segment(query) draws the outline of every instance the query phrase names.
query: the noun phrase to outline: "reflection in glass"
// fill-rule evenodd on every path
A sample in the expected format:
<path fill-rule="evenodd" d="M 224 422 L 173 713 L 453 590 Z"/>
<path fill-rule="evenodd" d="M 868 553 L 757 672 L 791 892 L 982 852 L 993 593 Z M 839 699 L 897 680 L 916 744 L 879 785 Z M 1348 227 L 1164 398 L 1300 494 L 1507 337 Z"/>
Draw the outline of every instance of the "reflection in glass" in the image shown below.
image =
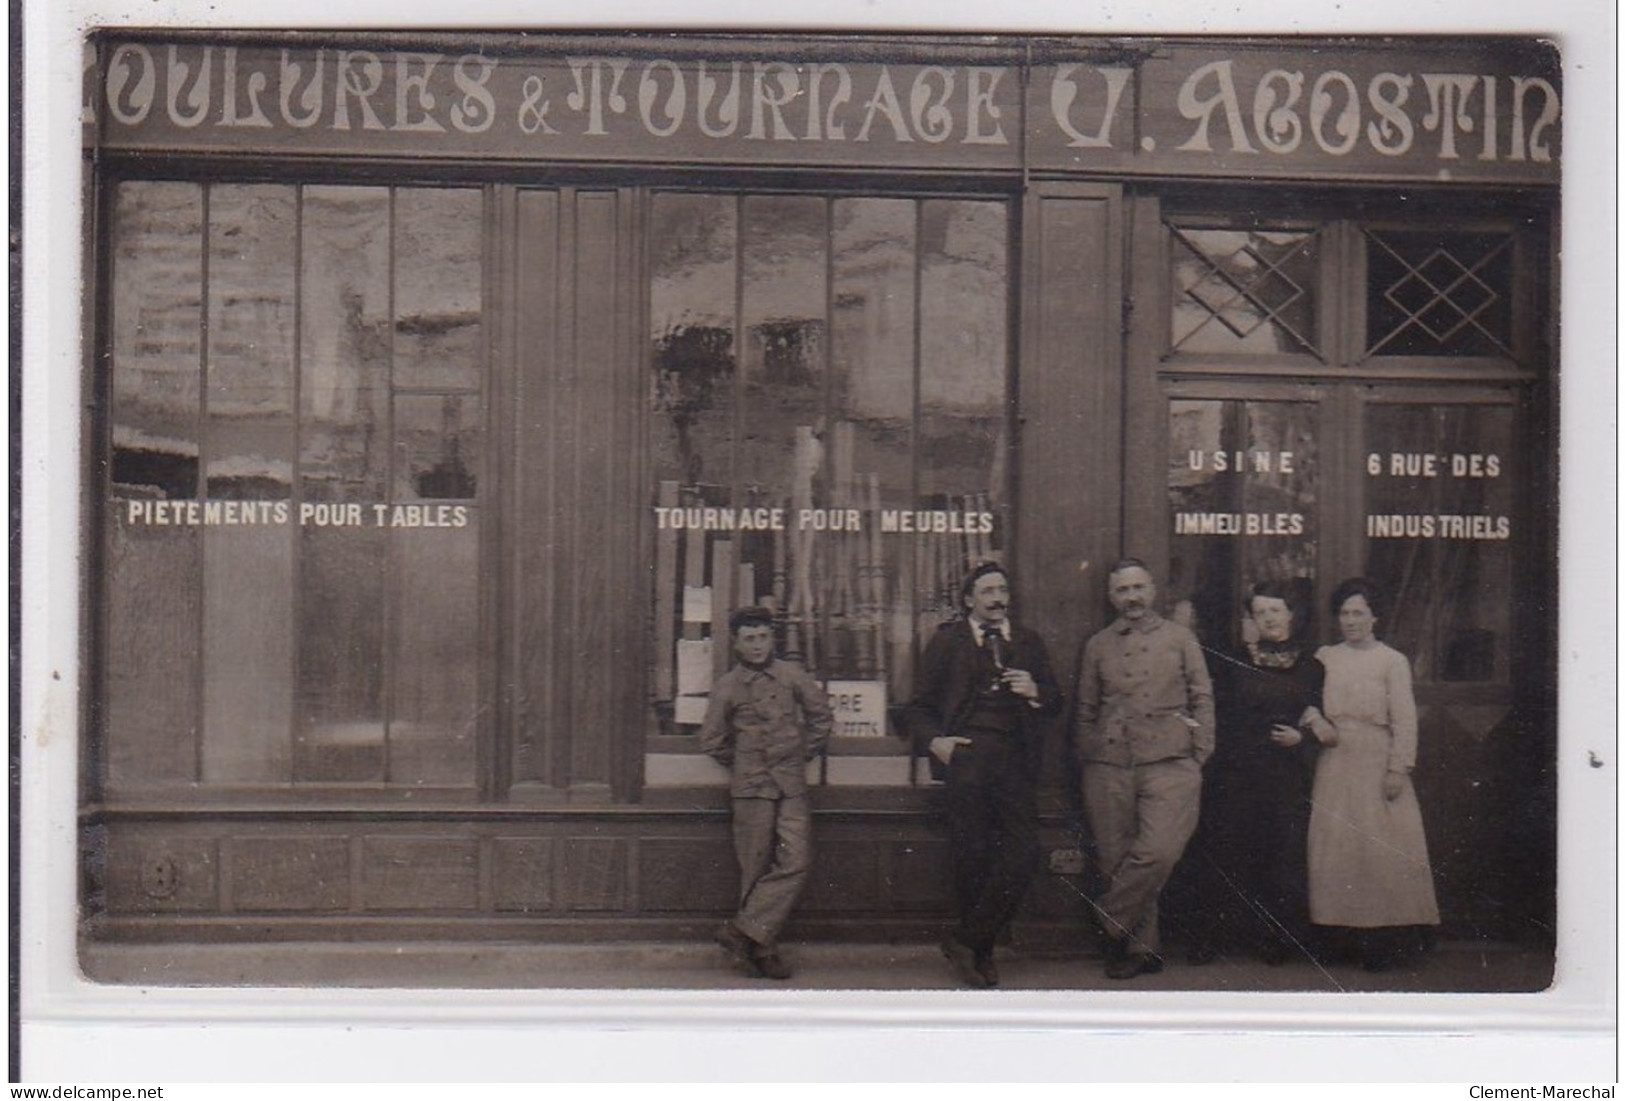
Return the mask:
<path fill-rule="evenodd" d="M 820 666 L 821 627 L 828 603 L 820 598 L 830 579 L 819 569 L 823 538 L 795 522 L 801 511 L 817 506 L 831 474 L 825 387 L 827 202 L 812 196 L 746 196 L 743 205 L 740 314 L 744 347 L 744 401 L 737 424 L 737 474 L 786 507 L 792 523 L 775 551 L 770 573 L 785 621 L 784 650 L 815 668 Z"/>
<path fill-rule="evenodd" d="M 674 480 L 687 484 L 729 484 L 732 479 L 732 427 L 734 404 L 735 344 L 734 336 L 738 261 L 737 200 L 731 196 L 661 193 L 652 201 L 650 299 L 654 397 L 653 452 L 657 481 Z"/>
<path fill-rule="evenodd" d="M 258 521 L 188 529 L 130 526 L 115 512 L 109 526 L 108 762 L 112 783 L 472 783 L 478 622 L 477 475 L 483 454 L 482 192 L 350 187 L 126 183 L 113 197 L 113 482 L 116 497 L 195 497 L 201 454 L 209 497 L 249 503 L 229 513 Z M 463 502 L 445 511 L 415 502 Z M 304 521 L 301 504 L 327 510 Z"/>
<path fill-rule="evenodd" d="M 1367 445 L 1381 473 L 1366 475 L 1367 573 L 1389 598 L 1388 621 L 1380 626 L 1381 637 L 1411 658 L 1416 679 L 1422 682 L 1507 681 L 1513 597 L 1512 540 L 1516 532 L 1513 489 L 1518 480 L 1513 444 L 1513 411 L 1508 407 L 1451 405 L 1373 406 L 1366 411 Z M 1431 476 L 1423 464 L 1429 456 L 1437 464 Z"/>
<path fill-rule="evenodd" d="M 396 396 L 394 410 L 395 467 L 393 496 L 396 501 L 470 499 L 476 496 L 477 476 L 481 455 L 477 395 L 429 395 L 405 394 Z"/>
<path fill-rule="evenodd" d="M 1002 507 L 1006 438 L 1005 394 L 1007 353 L 1007 227 L 1002 204 L 935 200 L 921 204 L 921 249 L 920 460 L 918 464 L 922 501 L 941 508 L 966 495 L 979 495 L 987 504 Z"/>
<path fill-rule="evenodd" d="M 745 369 L 748 378 L 779 387 L 816 387 L 822 380 L 827 229 L 825 200 L 807 196 L 750 196 L 744 202 L 742 322 L 745 334 Z"/>
<path fill-rule="evenodd" d="M 274 525 L 222 526 L 206 529 L 203 552 L 203 628 L 202 632 L 203 688 L 202 774 L 203 782 L 286 782 L 291 774 L 294 673 L 293 546 L 288 527 Z"/>
<path fill-rule="evenodd" d="M 1318 547 L 1319 409 L 1314 403 L 1177 399 L 1170 402 L 1170 455 L 1168 477 L 1172 532 L 1169 575 L 1161 589 L 1166 610 L 1189 618 L 1205 644 L 1227 650 L 1241 645 L 1242 595 L 1257 581 L 1314 581 Z"/>
<path fill-rule="evenodd" d="M 291 493 L 293 455 L 295 447 L 295 425 L 288 417 L 217 417 L 212 412 L 206 423 L 206 487 L 209 498 L 255 501 L 287 499 Z"/>
<path fill-rule="evenodd" d="M 385 552 L 389 530 L 373 526 L 369 507 L 362 527 L 303 527 L 300 532 L 300 582 L 296 612 L 298 631 L 298 727 L 294 765 L 295 781 L 383 781 L 384 713 Z"/>
<path fill-rule="evenodd" d="M 478 622 L 480 569 L 477 513 L 469 506 L 466 526 L 428 530 L 398 529 L 390 531 L 391 586 L 388 691 L 389 718 L 386 779 L 393 784 L 436 783 L 471 785 L 475 778 L 480 652 Z"/>
<path fill-rule="evenodd" d="M 197 581 L 203 564 L 199 529 L 126 523 L 124 501 L 114 501 L 107 522 L 106 652 L 107 656 L 106 727 L 108 783 L 115 787 L 148 783 L 184 783 L 196 780 L 201 663 L 198 632 L 202 595 Z"/>
<path fill-rule="evenodd" d="M 661 729 L 693 731 L 711 679 L 727 668 L 726 615 L 746 602 L 764 604 L 777 612 L 779 652 L 803 661 L 820 677 L 880 680 L 893 701 L 909 694 L 913 656 L 923 634 L 959 610 L 956 586 L 968 563 L 1000 553 L 1004 517 L 1008 280 L 1008 209 L 1004 203 L 897 199 L 661 194 L 651 204 L 654 504 L 669 515 L 718 518 L 716 530 L 666 526 L 656 531 L 654 689 Z M 968 532 L 964 514 L 993 516 L 993 522 Z M 736 332 L 743 364 L 735 372 Z M 779 528 L 761 521 L 775 510 Z"/>
<path fill-rule="evenodd" d="M 770 493 L 790 499 L 791 508 L 811 505 L 812 484 L 824 462 L 824 381 L 827 229 L 825 201 L 808 196 L 752 196 L 745 198 L 741 254 L 742 275 L 741 320 L 744 345 L 745 402 L 737 424 L 739 476 L 763 482 Z M 806 600 L 805 585 L 792 583 L 792 601 Z"/>
<path fill-rule="evenodd" d="M 295 254 L 295 192 L 292 186 L 215 184 L 209 191 L 208 407 L 211 417 L 262 416 L 293 413 Z"/>
<path fill-rule="evenodd" d="M 394 385 L 398 388 L 479 389 L 483 362 L 481 253 L 482 193 L 474 189 L 398 188 L 395 192 L 394 236 L 395 250 Z"/>
<path fill-rule="evenodd" d="M 301 422 L 300 459 L 301 492 L 308 500 L 373 502 L 383 499 L 387 462 L 387 389 L 390 358 L 389 249 L 389 196 L 386 188 L 306 187 L 302 200 L 301 335 Z"/>
<path fill-rule="evenodd" d="M 131 181 L 118 184 L 113 211 L 112 347 L 113 447 L 111 477 L 116 494 L 187 499 L 197 495 L 202 321 L 203 192 L 196 184 Z"/>
<path fill-rule="evenodd" d="M 1171 227 L 1173 242 L 1172 348 L 1187 352 L 1268 354 L 1317 353 L 1318 238 L 1313 231 Z"/>
<path fill-rule="evenodd" d="M 246 500 L 287 498 L 291 493 L 294 441 L 293 427 L 295 282 L 294 188 L 274 185 L 213 185 L 209 193 L 209 284 L 205 490 L 210 497 Z"/>
<path fill-rule="evenodd" d="M 1008 215 L 1002 203 L 932 200 L 921 203 L 920 244 L 921 348 L 916 457 L 918 508 L 994 518 L 993 530 L 956 535 L 919 535 L 915 540 L 916 561 L 912 587 L 922 636 L 928 625 L 961 611 L 958 586 L 967 568 L 980 560 L 1000 557 L 1004 549 L 1005 495 L 1008 423 L 1006 405 L 1008 338 Z"/>
<path fill-rule="evenodd" d="M 876 527 L 881 511 L 913 507 L 913 409 L 916 379 L 914 348 L 915 332 L 916 203 L 897 199 L 840 199 L 833 203 L 832 363 L 838 407 L 834 430 L 834 481 L 830 497 L 836 508 L 860 507 L 869 525 L 863 532 L 832 534 L 832 570 L 836 576 L 830 620 L 830 668 L 835 675 L 889 681 L 893 693 L 905 692 L 911 660 L 912 630 L 893 631 L 891 618 L 910 623 L 912 588 L 898 583 L 914 570 L 911 541 L 883 537 Z"/>

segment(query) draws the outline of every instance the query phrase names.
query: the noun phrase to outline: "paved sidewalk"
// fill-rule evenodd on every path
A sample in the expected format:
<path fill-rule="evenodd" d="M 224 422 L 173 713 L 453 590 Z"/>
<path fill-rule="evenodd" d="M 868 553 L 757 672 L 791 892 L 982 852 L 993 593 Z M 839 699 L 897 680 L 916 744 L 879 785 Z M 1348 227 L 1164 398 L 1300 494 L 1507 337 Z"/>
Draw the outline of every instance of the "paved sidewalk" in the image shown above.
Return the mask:
<path fill-rule="evenodd" d="M 86 974 L 97 981 L 162 986 L 282 986 L 609 990 L 953 990 L 959 986 L 935 944 L 785 943 L 783 953 L 795 974 L 786 982 L 745 978 L 731 969 L 721 950 L 709 942 L 561 944 L 385 942 L 348 943 L 162 944 L 86 944 L 80 961 Z M 1164 972 L 1120 983 L 1104 979 L 1098 958 L 1001 948 L 997 956 L 1002 991 L 1103 990 L 1249 992 L 1281 991 L 1404 992 L 1537 991 L 1550 984 L 1550 954 L 1523 947 L 1446 942 L 1415 964 L 1372 975 L 1353 965 L 1318 966 L 1304 959 L 1274 968 L 1246 958 L 1226 958 L 1194 967 L 1172 952 Z"/>

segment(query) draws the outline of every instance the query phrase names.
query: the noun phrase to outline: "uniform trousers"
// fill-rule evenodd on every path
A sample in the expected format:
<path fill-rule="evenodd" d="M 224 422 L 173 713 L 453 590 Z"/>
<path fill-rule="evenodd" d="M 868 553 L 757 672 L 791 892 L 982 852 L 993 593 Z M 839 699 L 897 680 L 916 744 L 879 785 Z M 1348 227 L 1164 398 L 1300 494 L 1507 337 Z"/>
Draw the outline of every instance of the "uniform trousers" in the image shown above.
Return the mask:
<path fill-rule="evenodd" d="M 945 803 L 959 917 L 955 938 L 981 955 L 991 954 L 997 937 L 1015 915 L 1034 874 L 1039 857 L 1038 824 L 1035 781 L 1024 749 L 1014 735 L 967 730 L 972 743 L 955 747 L 949 763 Z"/>
<path fill-rule="evenodd" d="M 773 947 L 803 888 L 812 864 L 811 800 L 804 794 L 774 798 L 741 797 L 733 800 L 733 838 L 741 874 L 740 905 L 733 924 L 758 944 Z"/>
<path fill-rule="evenodd" d="M 1193 758 L 1178 758 L 1132 766 L 1123 766 L 1091 761 L 1084 764 L 1082 787 L 1084 804 L 1107 887 L 1096 903 L 1108 938 L 1123 941 L 1130 952 L 1155 954 L 1160 950 L 1158 899 L 1192 835 L 1198 822 L 1202 776 L 1200 767 Z"/>

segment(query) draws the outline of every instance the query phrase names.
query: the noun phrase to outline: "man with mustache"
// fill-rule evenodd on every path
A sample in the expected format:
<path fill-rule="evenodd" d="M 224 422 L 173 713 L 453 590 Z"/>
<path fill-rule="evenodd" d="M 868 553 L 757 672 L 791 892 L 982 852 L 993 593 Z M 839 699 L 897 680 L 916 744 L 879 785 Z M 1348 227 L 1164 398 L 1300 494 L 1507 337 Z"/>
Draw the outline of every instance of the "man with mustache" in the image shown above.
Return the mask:
<path fill-rule="evenodd" d="M 1212 682 L 1200 646 L 1190 629 L 1159 616 L 1153 608 L 1157 589 L 1147 568 L 1138 559 L 1123 559 L 1108 575 L 1108 596 L 1119 617 L 1087 641 L 1081 659 L 1075 707 L 1075 743 L 1082 766 L 1082 796 L 1105 884 L 1096 906 L 1105 938 L 1106 976 L 1117 980 L 1162 970 L 1158 932 L 1158 898 L 1193 833 L 1198 819 L 1203 766 L 1216 747 Z"/>
<path fill-rule="evenodd" d="M 940 625 L 920 658 L 914 696 L 900 720 L 918 755 L 930 754 L 934 774 L 946 779 L 945 803 L 958 912 L 958 925 L 942 941 L 942 949 L 962 983 L 979 989 L 996 985 L 999 979 L 993 956 L 995 941 L 1013 917 L 1034 874 L 1039 857 L 1036 785 L 1045 719 L 1061 711 L 1061 697 L 1044 644 L 1036 632 L 1013 624 L 1009 617 L 1010 589 L 1008 575 L 998 563 L 985 562 L 971 571 L 961 588 L 966 615 Z"/>

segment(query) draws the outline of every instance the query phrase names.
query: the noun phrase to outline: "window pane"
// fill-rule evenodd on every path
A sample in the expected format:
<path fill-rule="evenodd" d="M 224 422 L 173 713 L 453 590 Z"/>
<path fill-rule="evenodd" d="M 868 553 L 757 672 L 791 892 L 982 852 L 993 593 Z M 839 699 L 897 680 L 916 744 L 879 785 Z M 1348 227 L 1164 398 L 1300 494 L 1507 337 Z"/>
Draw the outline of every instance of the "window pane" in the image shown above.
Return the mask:
<path fill-rule="evenodd" d="M 479 672 L 482 656 L 478 626 L 479 590 L 478 518 L 472 506 L 408 506 L 434 510 L 437 521 L 442 507 L 450 514 L 451 526 L 427 528 L 402 527 L 390 530 L 390 635 L 388 685 L 389 711 L 387 778 L 391 784 L 436 783 L 471 785 L 475 781 Z M 457 513 L 461 509 L 463 526 L 456 526 Z"/>
<path fill-rule="evenodd" d="M 107 560 L 107 756 L 109 784 L 117 786 L 147 782 L 190 782 L 196 778 L 201 666 L 199 638 L 202 550 L 198 528 L 131 524 L 124 519 L 128 503 L 116 500 L 109 508 Z"/>
<path fill-rule="evenodd" d="M 394 405 L 395 466 L 393 496 L 395 501 L 438 500 L 464 500 L 476 497 L 477 475 L 482 455 L 482 436 L 479 415 L 481 404 L 477 395 L 397 395 Z"/>
<path fill-rule="evenodd" d="M 196 185 L 179 183 L 121 182 L 114 199 L 112 326 L 113 451 L 111 470 L 114 494 L 176 499 L 197 496 L 202 320 L 202 190 Z"/>
<path fill-rule="evenodd" d="M 653 451 L 657 482 L 672 480 L 687 485 L 729 485 L 732 480 L 732 422 L 734 405 L 736 281 L 738 269 L 737 200 L 731 196 L 659 194 L 652 203 L 650 299 L 655 418 Z"/>
<path fill-rule="evenodd" d="M 389 195 L 385 188 L 307 187 L 302 201 L 301 336 L 301 492 L 306 500 L 373 503 L 384 499 L 388 459 L 388 412 L 386 402 L 390 357 L 389 246 Z"/>
<path fill-rule="evenodd" d="M 881 512 L 909 509 L 914 505 L 913 480 L 915 357 L 916 202 L 890 199 L 842 199 L 833 203 L 833 367 L 840 419 L 836 423 L 836 443 L 851 476 L 835 485 L 835 506 L 862 509 L 863 528 L 859 533 L 835 536 L 841 578 L 837 590 L 843 605 L 831 619 L 831 676 L 889 681 L 893 694 L 905 691 L 912 660 L 912 589 L 899 583 L 914 568 L 911 541 L 881 534 Z"/>
<path fill-rule="evenodd" d="M 968 567 L 981 560 L 1001 557 L 1005 553 L 1007 433 L 1008 222 L 1003 203 L 934 200 L 921 203 L 920 276 L 921 339 L 917 457 L 917 509 L 993 516 L 992 531 L 982 531 L 982 524 L 960 525 L 965 532 L 935 532 L 914 538 L 913 596 L 922 634 L 942 618 L 962 611 L 957 588 Z"/>
<path fill-rule="evenodd" d="M 1367 354 L 1433 356 L 1511 356 L 1512 238 L 1510 234 L 1427 231 L 1367 231 Z"/>
<path fill-rule="evenodd" d="M 295 255 L 294 194 L 292 187 L 215 185 L 209 191 L 208 419 L 206 424 L 207 490 L 210 497 L 252 500 L 287 498 L 291 492 L 293 446 L 293 344 Z"/>
<path fill-rule="evenodd" d="M 742 242 L 743 287 L 741 310 L 744 337 L 745 405 L 738 425 L 740 476 L 748 479 L 767 478 L 767 488 L 783 503 L 789 503 L 799 484 L 804 496 L 818 460 L 814 450 L 818 419 L 825 411 L 824 379 L 825 291 L 827 231 L 824 200 L 801 196 L 749 197 L 745 200 Z M 804 497 L 793 505 L 803 508 L 811 502 Z"/>
<path fill-rule="evenodd" d="M 1516 533 L 1512 491 L 1520 476 L 1513 447 L 1513 411 L 1506 407 L 1456 405 L 1380 406 L 1367 409 L 1367 574 L 1389 598 L 1387 622 L 1379 624 L 1380 636 L 1410 657 L 1419 682 L 1505 681 L 1508 677 L 1508 653 L 1513 599 L 1512 539 Z"/>
<path fill-rule="evenodd" d="M 736 559 L 743 550 L 758 582 L 772 579 L 785 620 L 783 652 L 820 669 L 822 621 L 828 610 L 827 587 L 832 579 L 819 572 L 817 559 L 826 541 L 818 531 L 798 527 L 799 512 L 825 506 L 823 489 L 829 470 L 825 352 L 828 227 L 826 201 L 810 196 L 748 196 L 743 203 L 741 316 L 744 336 L 745 400 L 734 430 L 739 443 L 737 477 L 750 502 L 783 507 L 790 522 L 776 552 L 764 537 L 732 550 Z M 725 668 L 726 657 L 718 649 L 716 668 Z"/>
<path fill-rule="evenodd" d="M 253 416 L 216 416 L 212 409 L 206 423 L 205 441 L 207 454 L 206 475 L 207 495 L 212 498 L 250 501 L 287 499 L 292 491 L 292 461 L 295 448 L 295 425 L 291 418 L 280 416 L 269 418 Z"/>
<path fill-rule="evenodd" d="M 200 639 L 202 543 L 198 529 L 128 521 L 129 499 L 176 499 L 197 497 L 202 356 L 203 194 L 195 184 L 132 181 L 119 184 L 113 202 L 112 377 L 112 494 L 107 527 L 107 668 L 106 755 L 109 783 L 116 786 L 155 782 L 192 782 L 197 776 L 202 671 Z"/>
<path fill-rule="evenodd" d="M 293 395 L 294 282 L 296 240 L 293 187 L 264 185 L 213 185 L 209 194 L 209 228 L 208 403 L 211 416 L 238 417 L 292 413 Z"/>
<path fill-rule="evenodd" d="M 1002 508 L 1007 435 L 1006 390 L 1008 285 L 1006 212 L 1002 204 L 959 201 L 929 201 L 922 204 L 920 252 L 921 317 L 919 483 L 922 500 L 944 505 L 953 496 L 977 495 Z"/>
<path fill-rule="evenodd" d="M 1316 297 L 1318 242 L 1315 232 L 1290 230 L 1170 227 L 1173 242 L 1172 349 L 1189 352 L 1258 354 L 1317 353 Z"/>
<path fill-rule="evenodd" d="M 879 681 L 892 701 L 907 695 L 918 638 L 959 609 L 956 588 L 967 562 L 1002 553 L 1007 415 L 1008 208 L 1004 203 L 802 196 L 661 196 L 653 201 L 651 294 L 655 385 L 656 524 L 654 686 L 661 731 L 694 731 L 712 681 L 730 662 L 726 616 L 744 603 L 763 603 L 777 612 L 779 649 L 827 680 Z M 742 377 L 733 377 L 733 318 L 742 342 Z M 852 717 L 851 730 L 884 732 L 884 720 Z M 741 211 L 735 259 L 734 208 Z M 873 684 L 856 695 L 878 700 Z"/>
<path fill-rule="evenodd" d="M 1259 581 L 1299 582 L 1304 589 L 1304 608 L 1312 608 L 1318 549 L 1319 409 L 1314 403 L 1183 399 L 1170 402 L 1170 454 L 1168 478 L 1172 533 L 1169 574 L 1162 595 L 1167 612 L 1192 624 L 1207 645 L 1228 649 L 1241 645 L 1242 597 Z M 1307 638 L 1318 638 L 1312 613 L 1301 626 Z"/>
<path fill-rule="evenodd" d="M 202 578 L 204 710 L 202 761 L 204 782 L 287 782 L 291 773 L 293 678 L 293 542 L 289 527 L 277 524 L 205 528 Z"/>
<path fill-rule="evenodd" d="M 481 281 L 482 192 L 472 189 L 455 190 L 404 188 L 395 190 L 394 238 L 395 248 L 394 383 L 396 387 L 476 390 L 480 387 L 484 360 Z"/>
<path fill-rule="evenodd" d="M 386 550 L 389 530 L 373 524 L 372 507 L 357 505 L 365 510 L 359 526 L 334 527 L 307 525 L 300 530 L 298 733 L 294 765 L 296 781 L 382 781 L 384 777 L 384 653 Z"/>

